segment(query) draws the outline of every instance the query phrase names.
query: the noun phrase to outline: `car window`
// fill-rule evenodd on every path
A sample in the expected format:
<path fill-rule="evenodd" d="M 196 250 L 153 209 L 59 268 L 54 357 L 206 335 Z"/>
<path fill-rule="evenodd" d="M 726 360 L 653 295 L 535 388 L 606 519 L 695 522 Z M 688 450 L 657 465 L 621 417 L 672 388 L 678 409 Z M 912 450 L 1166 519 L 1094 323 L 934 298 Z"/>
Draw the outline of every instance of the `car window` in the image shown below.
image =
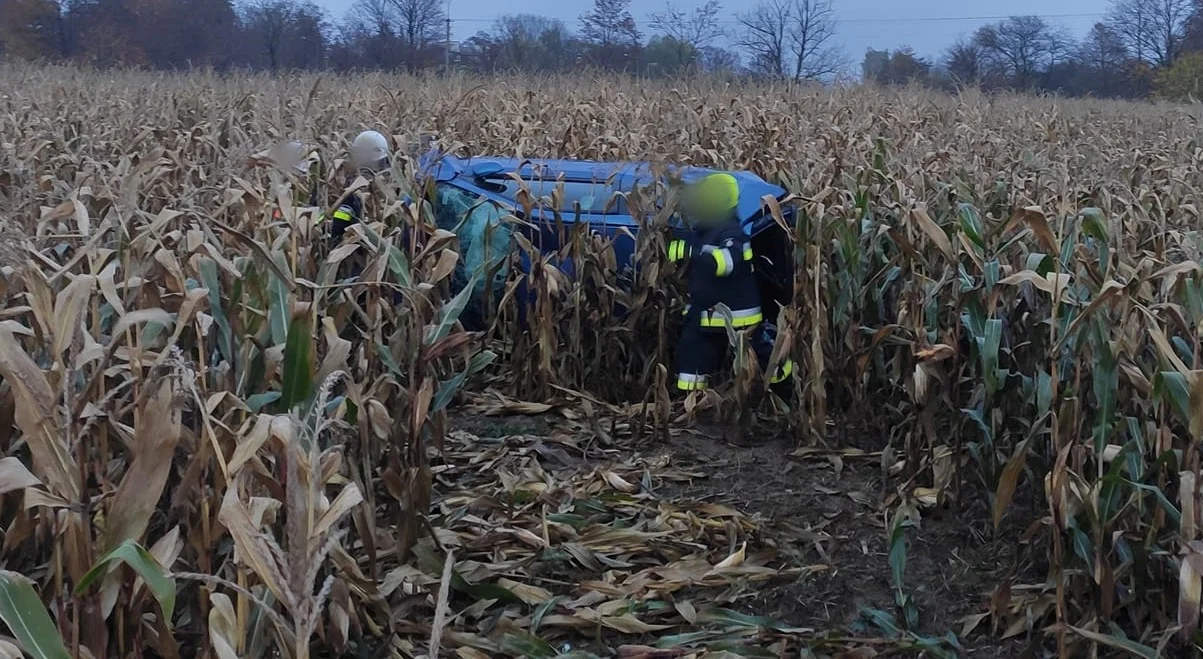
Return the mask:
<path fill-rule="evenodd" d="M 453 275 L 453 288 L 459 292 L 476 273 L 481 272 L 472 295 L 479 296 L 485 292 L 488 272 L 497 268 L 491 288 L 496 291 L 503 285 L 508 273 L 508 258 L 512 245 L 512 225 L 503 219 L 509 214 L 500 206 L 473 193 L 445 183 L 437 184 L 436 221 L 439 228 L 455 233 L 459 239 L 460 249 L 460 260 Z"/>
<path fill-rule="evenodd" d="M 558 210 L 561 214 L 575 212 L 575 204 L 580 203 L 581 212 L 593 214 L 627 214 L 626 200 L 616 194 L 614 188 L 605 181 L 564 181 L 562 195 Z M 522 185 L 538 199 L 553 198 L 553 193 L 562 183 L 555 180 L 540 180 L 524 179 L 521 184 L 512 178 L 500 177 L 489 181 L 505 187 L 504 195 L 515 200 Z"/>

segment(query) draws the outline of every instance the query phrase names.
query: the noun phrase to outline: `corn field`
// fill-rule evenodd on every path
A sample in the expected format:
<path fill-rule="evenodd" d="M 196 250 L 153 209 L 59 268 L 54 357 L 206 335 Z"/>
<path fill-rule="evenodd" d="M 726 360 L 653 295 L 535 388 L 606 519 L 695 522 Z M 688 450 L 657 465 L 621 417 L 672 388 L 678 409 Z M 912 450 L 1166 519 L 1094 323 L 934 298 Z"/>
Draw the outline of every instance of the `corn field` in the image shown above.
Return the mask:
<path fill-rule="evenodd" d="M 1013 628 L 1044 656 L 1197 656 L 1203 643 L 1203 496 L 1198 441 L 1203 438 L 1203 250 L 1200 213 L 1203 161 L 1199 108 L 875 89 L 596 79 L 216 76 L 1 66 L 0 79 L 0 509 L 4 656 L 292 657 L 792 657 L 957 656 L 970 641 L 919 635 L 904 587 L 904 536 L 935 510 L 1039 553 L 1027 589 L 998 583 L 972 629 L 979 636 Z M 466 298 L 451 291 L 458 239 L 438 224 L 411 157 L 427 139 L 456 154 L 674 163 L 750 170 L 789 189 L 792 216 L 772 205 L 795 260 L 792 300 L 781 309 L 776 353 L 800 364 L 791 398 L 754 401 L 757 427 L 808 451 L 843 451 L 853 422 L 881 458 L 896 612 L 883 614 L 889 643 L 758 617 L 721 598 L 697 594 L 808 578 L 833 566 L 789 560 L 766 541 L 759 520 L 716 502 L 672 502 L 651 497 L 655 483 L 690 480 L 688 471 L 642 452 L 715 412 L 728 422 L 756 365 L 736 352 L 734 386 L 684 403 L 668 395 L 682 282 L 664 263 L 666 210 L 636 197 L 638 272 L 621 267 L 607 241 L 572 227 L 554 255 L 518 239 L 501 295 L 480 332 L 464 329 Z M 294 203 L 294 179 L 261 158 L 270 145 L 294 138 L 317 146 L 326 160 L 323 199 L 363 193 L 367 218 L 340 245 L 327 242 L 316 209 Z M 389 179 L 346 184 L 336 169 L 352 137 L 365 128 L 389 134 L 400 150 Z M 554 413 L 571 433 L 490 441 L 462 430 L 466 416 Z M 573 566 L 548 577 L 547 561 Z"/>

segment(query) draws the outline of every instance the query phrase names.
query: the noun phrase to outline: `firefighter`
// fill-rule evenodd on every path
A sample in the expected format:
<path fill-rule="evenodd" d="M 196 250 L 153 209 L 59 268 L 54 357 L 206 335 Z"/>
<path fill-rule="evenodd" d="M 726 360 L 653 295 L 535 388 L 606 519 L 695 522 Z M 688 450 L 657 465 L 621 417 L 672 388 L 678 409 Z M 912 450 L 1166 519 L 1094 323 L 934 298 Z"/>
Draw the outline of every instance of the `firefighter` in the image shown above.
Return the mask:
<path fill-rule="evenodd" d="M 389 145 L 384 135 L 376 131 L 369 130 L 360 133 L 354 140 L 350 149 L 350 163 L 353 170 L 352 178 L 361 175 L 370 179 L 387 170 L 390 166 Z M 363 209 L 361 200 L 354 192 L 344 198 L 333 214 L 333 221 L 330 232 L 331 241 L 340 242 L 346 230 L 351 224 L 360 221 Z"/>
<path fill-rule="evenodd" d="M 677 389 L 686 392 L 705 390 L 720 367 L 728 345 L 727 327 L 750 332 L 749 339 L 762 369 L 766 368 L 772 352 L 772 341 L 765 329 L 759 290 L 754 270 L 752 244 L 742 229 L 736 210 L 739 200 L 738 181 L 730 174 L 717 172 L 687 186 L 683 201 L 684 215 L 692 227 L 686 238 L 671 241 L 668 249 L 670 261 L 686 265 L 688 296 L 684 326 L 677 347 Z M 787 381 L 793 370 L 793 362 L 786 359 L 770 379 L 774 389 Z M 724 304 L 730 311 L 730 318 L 716 307 Z"/>

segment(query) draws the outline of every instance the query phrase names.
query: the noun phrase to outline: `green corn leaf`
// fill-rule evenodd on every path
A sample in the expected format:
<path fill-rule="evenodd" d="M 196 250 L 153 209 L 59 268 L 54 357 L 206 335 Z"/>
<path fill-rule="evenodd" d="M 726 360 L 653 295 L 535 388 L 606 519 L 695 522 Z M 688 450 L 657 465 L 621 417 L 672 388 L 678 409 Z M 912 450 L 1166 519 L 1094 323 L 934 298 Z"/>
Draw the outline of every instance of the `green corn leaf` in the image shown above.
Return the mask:
<path fill-rule="evenodd" d="M 663 636 L 657 639 L 655 647 L 663 649 L 682 647 L 693 646 L 717 637 L 721 636 L 724 632 L 716 630 L 706 631 L 689 632 L 684 634 Z"/>
<path fill-rule="evenodd" d="M 390 271 L 396 279 L 396 283 L 407 289 L 413 287 L 408 259 L 404 253 L 394 245 L 386 241 L 366 224 L 360 224 L 361 228 L 372 245 L 377 251 L 384 250 L 388 255 L 388 266 Z"/>
<path fill-rule="evenodd" d="M 1161 395 L 1171 403 L 1171 407 L 1179 414 L 1181 421 L 1189 426 L 1191 418 L 1190 391 L 1190 383 L 1184 374 L 1174 371 L 1166 371 L 1159 374 L 1159 387 Z"/>
<path fill-rule="evenodd" d="M 727 623 L 747 627 L 758 627 L 784 633 L 797 633 L 805 631 L 809 631 L 786 625 L 779 621 L 771 618 L 746 614 L 724 608 L 713 608 L 699 613 L 698 617 L 699 621 Z"/>
<path fill-rule="evenodd" d="M 432 412 L 442 411 L 448 406 L 455 395 L 461 388 L 467 379 L 483 370 L 493 363 L 497 356 L 493 351 L 485 350 L 473 356 L 465 370 L 449 379 L 441 384 L 433 400 Z"/>
<path fill-rule="evenodd" d="M 899 627 L 895 618 L 887 612 L 876 609 L 861 607 L 861 615 L 868 620 L 868 622 L 891 638 L 896 638 L 902 635 L 902 631 Z"/>
<path fill-rule="evenodd" d="M 1095 318 L 1093 324 L 1092 340 L 1094 351 L 1094 360 L 1092 372 L 1092 386 L 1097 406 L 1096 422 L 1094 427 L 1095 453 L 1101 455 L 1112 434 L 1116 412 L 1116 394 L 1119 388 L 1118 364 L 1107 338 L 1107 331 L 1102 318 Z"/>
<path fill-rule="evenodd" d="M 269 319 L 272 341 L 272 345 L 280 345 L 286 341 L 288 326 L 290 321 L 289 306 L 289 292 L 283 281 L 273 274 L 269 280 L 269 290 L 270 302 Z"/>
<path fill-rule="evenodd" d="M 1028 255 L 1026 263 L 1026 269 L 1031 270 L 1042 276 L 1046 276 L 1054 270 L 1055 262 L 1051 255 L 1040 253 L 1032 253 Z"/>
<path fill-rule="evenodd" d="M 1099 633 L 1076 627 L 1071 627 L 1072 631 L 1086 639 L 1105 646 L 1121 650 L 1145 659 L 1159 659 L 1160 654 L 1157 649 L 1120 637 Z"/>
<path fill-rule="evenodd" d="M 557 595 L 540 604 L 535 610 L 533 614 L 530 629 L 532 634 L 537 634 L 538 630 L 543 618 L 560 602 L 566 599 L 562 596 Z"/>
<path fill-rule="evenodd" d="M 224 312 L 220 281 L 218 277 L 216 262 L 212 258 L 202 257 L 199 261 L 200 274 L 203 285 L 207 288 L 211 314 L 218 329 L 218 348 L 223 358 L 233 366 L 236 366 L 232 329 Z"/>
<path fill-rule="evenodd" d="M 781 655 L 769 649 L 749 646 L 747 638 L 736 637 L 721 640 L 708 644 L 704 655 L 708 659 L 779 659 Z"/>
<path fill-rule="evenodd" d="M 1002 384 L 999 373 L 1000 354 L 1003 328 L 1001 319 L 991 318 L 986 321 L 984 337 L 982 343 L 982 365 L 987 387 L 987 392 L 992 396 L 998 392 Z"/>
<path fill-rule="evenodd" d="M 902 592 L 907 560 L 906 529 L 913 524 L 908 520 L 898 515 L 890 534 L 889 541 L 889 562 L 891 570 L 891 575 L 896 591 Z"/>
<path fill-rule="evenodd" d="M 454 589 L 479 600 L 496 600 L 507 603 L 521 603 L 521 599 L 511 591 L 501 586 L 494 584 L 471 584 L 457 571 L 453 569 L 451 576 L 451 585 Z"/>
<path fill-rule="evenodd" d="M 313 361 L 313 352 L 314 336 L 312 320 L 312 313 L 307 310 L 293 315 L 289 327 L 284 351 L 282 392 L 279 402 L 280 409 L 286 411 L 290 410 L 307 399 L 312 392 L 314 372 Z"/>
<path fill-rule="evenodd" d="M 467 306 L 470 299 L 478 277 L 474 275 L 465 288 L 440 309 L 435 323 L 428 328 L 424 340 L 424 345 L 430 346 L 443 338 L 449 333 Z"/>
<path fill-rule="evenodd" d="M 176 585 L 156 559 L 148 551 L 132 540 L 127 540 L 97 561 L 76 587 L 76 594 L 82 594 L 97 580 L 106 574 L 111 566 L 117 563 L 125 564 L 135 571 L 144 581 L 160 605 L 165 620 L 169 626 L 173 615 L 176 597 Z"/>
<path fill-rule="evenodd" d="M 1037 376 L 1037 409 L 1042 414 L 1048 413 L 1051 409 L 1053 396 L 1051 375 L 1042 369 Z"/>
<path fill-rule="evenodd" d="M 0 617 L 26 653 L 35 659 L 70 659 L 70 655 L 56 627 L 34 587 L 34 582 L 19 573 L 0 570 Z"/>
<path fill-rule="evenodd" d="M 501 639 L 500 646 L 502 652 L 516 657 L 536 659 L 554 659 L 559 653 L 549 643 L 534 635 L 519 631 L 506 633 Z"/>
<path fill-rule="evenodd" d="M 1178 509 L 1166 496 L 1163 490 L 1159 487 L 1147 485 L 1147 484 L 1129 481 L 1130 485 L 1139 490 L 1152 493 L 1158 500 L 1163 509 L 1173 520 L 1176 525 L 1181 523 L 1181 513 Z"/>
<path fill-rule="evenodd" d="M 1001 272 L 1001 263 L 996 259 L 988 260 L 984 265 L 984 282 L 986 290 L 991 290 L 997 286 L 998 282 L 1002 279 Z"/>
<path fill-rule="evenodd" d="M 282 393 L 273 391 L 252 395 L 246 399 L 245 403 L 252 413 L 257 413 L 267 406 L 279 401 Z"/>
<path fill-rule="evenodd" d="M 376 342 L 375 344 L 377 357 L 389 370 L 394 376 L 403 380 L 406 376 L 390 349 L 383 344 Z"/>
<path fill-rule="evenodd" d="M 969 204 L 965 203 L 961 203 L 958 207 L 958 213 L 962 230 L 967 236 L 980 253 L 984 253 L 985 246 L 983 226 L 981 218 L 976 208 Z"/>

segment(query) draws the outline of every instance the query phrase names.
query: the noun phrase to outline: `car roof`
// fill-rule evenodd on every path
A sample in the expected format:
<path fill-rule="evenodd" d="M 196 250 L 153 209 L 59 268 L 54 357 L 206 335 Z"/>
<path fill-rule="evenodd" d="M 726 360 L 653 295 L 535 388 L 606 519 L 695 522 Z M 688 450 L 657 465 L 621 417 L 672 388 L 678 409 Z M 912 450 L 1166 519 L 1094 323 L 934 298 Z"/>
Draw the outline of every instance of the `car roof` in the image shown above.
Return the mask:
<path fill-rule="evenodd" d="M 647 162 L 604 162 L 584 160 L 495 158 L 483 156 L 460 158 L 432 151 L 420 159 L 421 171 L 439 181 L 447 181 L 470 174 L 475 168 L 487 166 L 499 175 L 516 173 L 523 178 L 537 176 L 544 180 L 553 181 L 562 176 L 566 181 L 609 182 L 616 191 L 630 192 L 638 185 L 646 185 L 654 181 L 653 166 Z M 779 199 L 787 193 L 784 188 L 767 182 L 753 172 L 737 171 L 726 171 L 735 177 L 740 187 L 740 200 L 737 212 L 742 222 L 757 216 L 763 207 L 761 201 L 767 194 Z M 725 170 L 691 167 L 668 167 L 667 171 L 679 176 L 685 182 L 697 180 L 708 174 Z"/>

